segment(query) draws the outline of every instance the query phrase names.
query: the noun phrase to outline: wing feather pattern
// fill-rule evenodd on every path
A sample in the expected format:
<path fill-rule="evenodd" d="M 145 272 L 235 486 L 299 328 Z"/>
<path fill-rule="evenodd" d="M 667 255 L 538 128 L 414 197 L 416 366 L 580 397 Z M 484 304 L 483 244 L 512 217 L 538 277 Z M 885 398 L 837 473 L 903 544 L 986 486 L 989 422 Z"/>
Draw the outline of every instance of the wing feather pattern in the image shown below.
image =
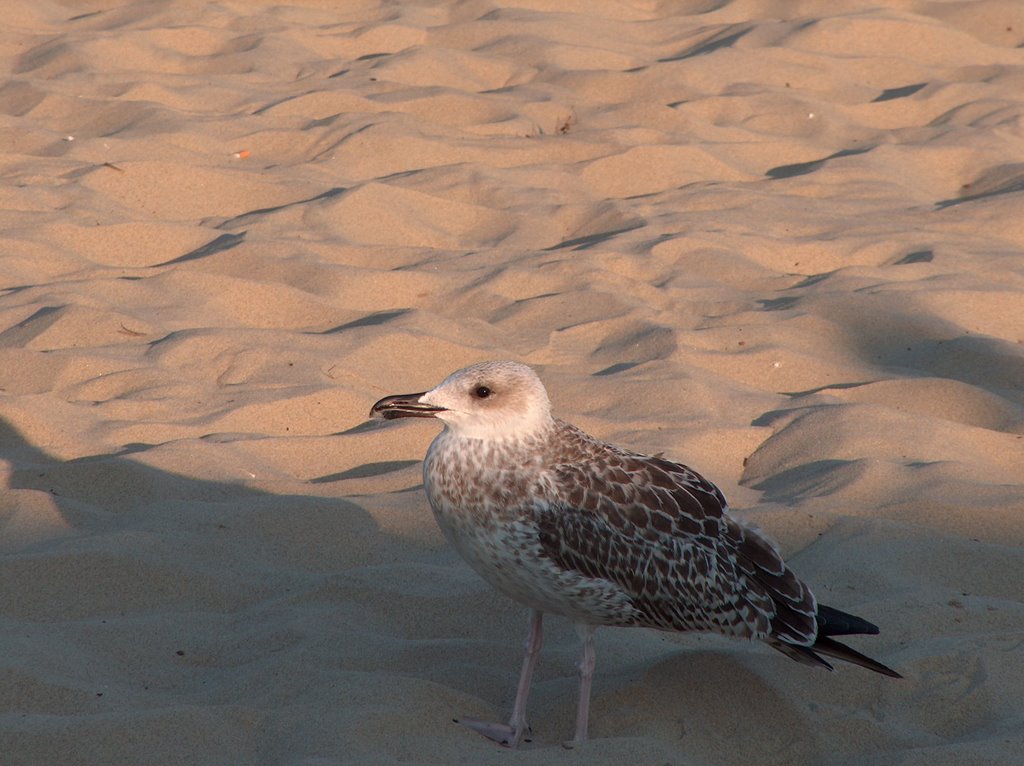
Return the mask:
<path fill-rule="evenodd" d="M 642 456 L 599 442 L 567 424 L 562 436 L 575 444 L 572 456 L 552 469 L 554 497 L 551 506 L 538 513 L 539 536 L 544 553 L 562 567 L 613 582 L 627 592 L 645 625 L 664 629 L 710 631 L 732 636 L 769 639 L 800 645 L 813 644 L 816 634 L 816 604 L 810 590 L 789 570 L 776 548 L 756 531 L 737 522 L 727 512 L 727 502 L 718 488 L 688 467 L 667 460 Z"/>

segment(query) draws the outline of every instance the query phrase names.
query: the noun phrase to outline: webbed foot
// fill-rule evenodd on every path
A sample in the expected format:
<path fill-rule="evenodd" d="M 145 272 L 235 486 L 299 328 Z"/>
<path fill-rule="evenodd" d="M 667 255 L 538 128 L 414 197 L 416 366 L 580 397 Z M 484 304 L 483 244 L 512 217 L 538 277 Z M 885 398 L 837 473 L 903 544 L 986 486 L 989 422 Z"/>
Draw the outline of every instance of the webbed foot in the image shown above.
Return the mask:
<path fill-rule="evenodd" d="M 517 726 L 495 722 L 485 721 L 473 718 L 460 718 L 455 721 L 494 742 L 507 748 L 516 748 L 531 729 L 523 723 Z"/>

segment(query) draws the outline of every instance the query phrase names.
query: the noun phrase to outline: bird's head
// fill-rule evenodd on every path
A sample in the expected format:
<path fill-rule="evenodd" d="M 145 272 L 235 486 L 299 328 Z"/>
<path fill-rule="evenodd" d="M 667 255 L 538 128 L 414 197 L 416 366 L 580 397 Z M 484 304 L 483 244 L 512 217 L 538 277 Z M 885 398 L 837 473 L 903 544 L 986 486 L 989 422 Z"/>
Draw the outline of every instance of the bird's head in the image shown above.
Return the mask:
<path fill-rule="evenodd" d="M 511 361 L 491 361 L 477 364 L 452 373 L 434 388 L 426 392 L 385 397 L 371 407 L 371 417 L 390 419 L 406 417 L 435 417 L 443 421 L 456 435 L 467 438 L 494 439 L 517 438 L 537 433 L 552 424 L 549 399 L 543 385 L 534 371 L 526 365 Z"/>

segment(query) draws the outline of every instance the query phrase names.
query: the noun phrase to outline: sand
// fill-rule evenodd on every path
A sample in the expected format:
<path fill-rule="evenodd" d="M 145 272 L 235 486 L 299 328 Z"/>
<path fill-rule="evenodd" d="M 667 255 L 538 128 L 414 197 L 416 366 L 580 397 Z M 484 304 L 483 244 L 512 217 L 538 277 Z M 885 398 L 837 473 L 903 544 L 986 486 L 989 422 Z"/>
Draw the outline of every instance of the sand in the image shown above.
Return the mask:
<path fill-rule="evenodd" d="M 146 2 L 15 0 L 2 8 L 0 106 L 0 762 L 7 766 L 66 764 L 495 764 L 920 765 L 1021 763 L 1024 732 L 1024 6 L 1014 0 L 570 2 Z M 456 715 L 507 716 L 526 627 L 526 610 L 493 594 L 443 542 L 424 500 L 418 463 L 438 426 L 429 420 L 364 427 L 369 405 L 383 395 L 425 389 L 456 367 L 494 357 L 519 359 L 539 369 L 559 415 L 605 439 L 692 464 L 720 485 L 742 517 L 768 531 L 823 601 L 878 622 L 882 635 L 850 642 L 905 674 L 899 683 L 847 667 L 832 675 L 799 666 L 760 646 L 636 630 L 600 630 L 589 744 L 566 751 L 574 714 L 576 634 L 552 618 L 531 704 L 534 743 L 510 754 L 451 722 Z"/>

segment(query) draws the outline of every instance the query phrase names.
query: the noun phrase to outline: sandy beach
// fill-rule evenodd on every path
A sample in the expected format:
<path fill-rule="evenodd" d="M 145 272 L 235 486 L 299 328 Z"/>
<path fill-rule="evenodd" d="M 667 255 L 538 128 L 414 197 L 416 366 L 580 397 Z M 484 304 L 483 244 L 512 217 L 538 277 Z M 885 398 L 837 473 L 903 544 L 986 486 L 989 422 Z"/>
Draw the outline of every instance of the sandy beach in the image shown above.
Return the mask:
<path fill-rule="evenodd" d="M 12 0 L 0 31 L 0 756 L 2 766 L 227 764 L 301 766 L 415 764 L 758 766 L 1002 766 L 1024 762 L 1024 10 L 1017 0 L 759 1 L 740 0 L 165 2 Z M 367 425 L 369 406 L 383 395 L 428 389 L 453 370 L 484 359 L 519 359 L 540 372 L 559 416 L 606 440 L 692 465 L 722 488 L 739 517 L 766 530 L 822 601 L 877 622 L 882 634 L 848 642 L 905 675 L 897 682 L 846 665 L 833 674 L 800 666 L 760 645 L 625 629 L 599 630 L 589 743 L 565 750 L 575 710 L 577 637 L 569 623 L 552 617 L 531 700 L 532 743 L 506 752 L 451 720 L 508 716 L 527 626 L 527 610 L 491 591 L 444 542 L 425 501 L 419 462 L 440 424 L 426 420 Z"/>

